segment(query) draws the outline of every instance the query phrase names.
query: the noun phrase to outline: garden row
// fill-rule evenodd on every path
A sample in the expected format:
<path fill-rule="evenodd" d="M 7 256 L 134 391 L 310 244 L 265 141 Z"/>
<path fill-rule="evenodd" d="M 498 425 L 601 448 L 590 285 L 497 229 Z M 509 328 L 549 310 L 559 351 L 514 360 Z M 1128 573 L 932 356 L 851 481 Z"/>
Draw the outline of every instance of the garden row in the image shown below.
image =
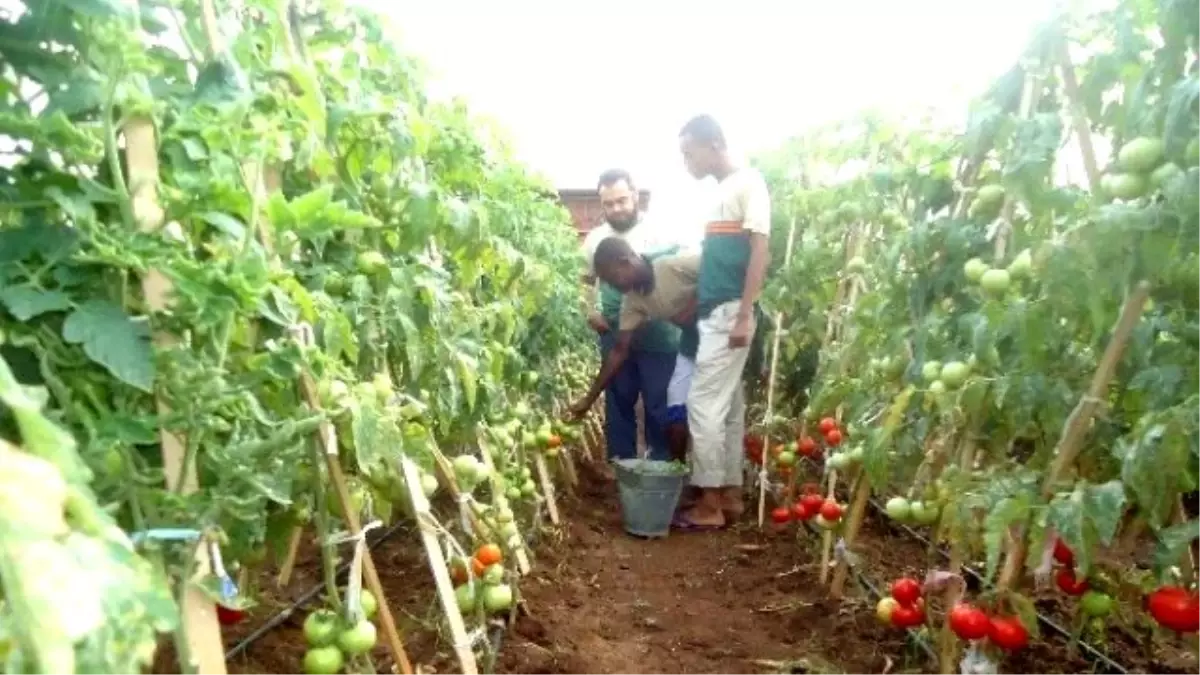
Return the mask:
<path fill-rule="evenodd" d="M 321 586 L 304 631 L 312 649 L 291 670 L 373 672 L 372 655 L 386 668 L 413 670 L 367 542 L 394 522 L 406 522 L 435 585 L 462 672 L 475 672 L 480 624 L 517 606 L 520 576 L 531 566 L 524 535 L 556 515 L 551 460 L 570 479 L 570 456 L 559 447 L 590 448 L 595 428 L 551 426 L 557 403 L 577 386 L 587 350 L 578 311 L 574 232 L 549 187 L 531 179 L 459 104 L 426 101 L 417 63 L 396 48 L 379 16 L 335 1 L 222 3 L 211 0 L 33 4 L 0 12 L 1 132 L 13 148 L 0 171 L 0 476 L 0 565 L 4 577 L 0 643 L 7 672 L 139 672 L 145 669 L 226 672 L 221 626 L 238 623 L 260 595 L 255 583 L 271 568 L 285 586 L 305 541 L 315 540 L 321 559 Z M 428 500 L 441 491 L 452 495 L 439 520 Z"/>
<path fill-rule="evenodd" d="M 1111 631 L 1135 632 L 1166 650 L 1194 644 L 1199 612 L 1195 587 L 1197 466 L 1200 443 L 1200 193 L 1196 6 L 1165 0 L 1154 4 L 1122 2 L 1100 13 L 1059 16 L 1038 32 L 1021 61 L 973 105 L 965 131 L 937 128 L 927 119 L 901 121 L 871 114 L 802 136 L 762 161 L 779 207 L 773 280 L 766 300 L 782 321 L 761 434 L 747 441 L 747 457 L 767 470 L 761 489 L 776 527 L 807 519 L 823 528 L 821 579 L 841 598 L 850 569 L 867 570 L 875 563 L 856 542 L 873 498 L 895 523 L 926 532 L 931 544 L 946 553 L 915 579 L 900 579 L 878 610 L 894 626 L 932 632 L 943 672 L 992 668 L 1039 637 L 1035 601 L 1049 584 L 1079 602 L 1061 622 L 1087 641 L 1102 645 Z M 796 468 L 804 456 L 817 463 L 821 484 L 798 488 L 810 471 Z M 797 422 L 782 413 L 788 408 L 805 411 Z"/>

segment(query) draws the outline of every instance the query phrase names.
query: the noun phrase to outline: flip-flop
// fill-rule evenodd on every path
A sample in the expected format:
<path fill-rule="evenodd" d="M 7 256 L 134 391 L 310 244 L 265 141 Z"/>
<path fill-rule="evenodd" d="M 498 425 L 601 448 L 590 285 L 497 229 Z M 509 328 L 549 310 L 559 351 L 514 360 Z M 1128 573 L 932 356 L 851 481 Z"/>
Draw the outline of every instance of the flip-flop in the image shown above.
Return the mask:
<path fill-rule="evenodd" d="M 727 525 L 711 525 L 695 523 L 683 513 L 676 513 L 671 524 L 671 529 L 683 532 L 709 532 L 718 531 L 724 529 Z"/>

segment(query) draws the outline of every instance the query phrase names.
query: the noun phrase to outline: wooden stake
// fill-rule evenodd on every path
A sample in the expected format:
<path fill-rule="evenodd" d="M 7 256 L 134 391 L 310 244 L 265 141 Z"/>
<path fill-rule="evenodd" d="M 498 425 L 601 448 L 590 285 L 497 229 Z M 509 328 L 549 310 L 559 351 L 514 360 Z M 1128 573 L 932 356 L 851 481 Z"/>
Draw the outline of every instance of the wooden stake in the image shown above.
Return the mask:
<path fill-rule="evenodd" d="M 401 640 L 399 631 L 383 588 L 369 548 L 363 556 L 363 575 L 368 588 L 378 601 L 379 620 L 389 651 L 404 675 L 412 675 L 411 663 Z M 327 420 L 322 422 L 317 441 L 323 446 L 327 471 L 347 524 L 350 535 L 356 536 L 361 533 L 360 515 L 354 508 L 339 459 L 336 432 L 332 423 Z M 313 410 L 321 410 L 320 400 L 315 383 L 309 373 L 301 372 L 300 387 L 303 398 Z M 312 330 L 305 325 L 293 330 L 302 349 L 312 345 Z M 419 477 L 415 487 L 419 487 Z"/>
<path fill-rule="evenodd" d="M 461 672 L 467 675 L 478 674 L 478 668 L 466 629 L 465 622 L 457 602 L 456 593 L 448 571 L 448 566 L 437 537 L 437 531 L 428 522 L 433 519 L 429 503 L 420 488 L 420 472 L 410 458 L 401 455 L 400 462 L 409 494 L 412 501 L 414 514 L 434 578 L 436 590 L 449 626 L 455 652 L 461 667 Z"/>
<path fill-rule="evenodd" d="M 555 525 L 559 525 L 561 522 L 556 499 L 554 486 L 549 473 L 544 455 L 538 452 L 535 456 L 535 465 L 543 491 L 544 497 L 547 504 L 547 508 L 551 521 Z"/>
<path fill-rule="evenodd" d="M 1056 50 L 1063 81 L 1064 90 L 1069 104 L 1071 121 L 1075 134 L 1079 141 L 1084 168 L 1087 176 L 1089 189 L 1094 190 L 1100 185 L 1101 176 L 1096 158 L 1087 116 L 1082 107 L 1080 90 L 1073 63 L 1070 57 L 1067 40 L 1063 37 L 1056 41 Z"/>
<path fill-rule="evenodd" d="M 766 410 L 764 416 L 762 466 L 764 473 L 769 472 L 772 453 L 770 451 L 770 426 L 773 414 L 776 373 L 778 364 L 782 329 L 783 313 L 778 311 L 774 315 L 775 325 L 771 358 L 768 377 L 768 386 L 766 402 Z M 767 481 L 763 478 L 759 483 L 758 514 L 758 528 L 762 530 L 765 520 L 765 514 L 767 494 Z M 790 266 L 796 231 L 796 220 L 793 216 L 790 224 L 783 268 L 785 272 Z"/>
<path fill-rule="evenodd" d="M 842 537 L 847 550 L 854 543 L 864 517 L 866 508 L 871 491 L 870 482 L 864 472 L 860 472 L 849 513 L 849 517 Z M 848 565 L 846 556 L 841 556 L 837 562 L 831 586 L 831 596 L 836 599 L 840 599 L 843 593 L 846 580 L 848 576 Z"/>
<path fill-rule="evenodd" d="M 292 530 L 289 540 L 287 553 L 278 575 L 276 582 L 277 588 L 284 588 L 289 584 L 299 550 L 303 537 L 304 528 L 301 526 L 296 526 Z"/>
<path fill-rule="evenodd" d="M 193 579 L 181 581 L 183 588 L 181 602 L 183 625 L 193 663 L 199 673 L 221 675 L 227 672 L 221 633 L 214 604 L 198 585 L 198 581 L 212 572 L 207 545 L 196 546 L 195 575 Z M 159 171 L 155 130 L 151 120 L 143 116 L 128 120 L 123 129 L 127 166 L 127 180 L 133 217 L 142 231 L 156 231 L 163 225 L 163 212 L 157 200 L 158 175 Z M 159 435 L 167 489 L 184 495 L 196 492 L 199 488 L 194 459 L 187 460 L 185 439 L 160 426 Z M 166 311 L 172 283 L 159 271 L 151 269 L 143 278 L 142 291 L 151 314 Z M 153 341 L 157 348 L 169 348 L 175 344 L 175 337 L 163 331 L 155 331 Z M 171 412 L 160 396 L 155 403 L 161 419 Z"/>

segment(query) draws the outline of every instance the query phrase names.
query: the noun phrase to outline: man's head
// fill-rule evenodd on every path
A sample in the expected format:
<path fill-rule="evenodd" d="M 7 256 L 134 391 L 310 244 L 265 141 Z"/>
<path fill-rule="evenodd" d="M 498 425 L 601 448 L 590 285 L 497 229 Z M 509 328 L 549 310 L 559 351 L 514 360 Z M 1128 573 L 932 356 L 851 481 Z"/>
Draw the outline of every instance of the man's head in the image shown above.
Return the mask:
<path fill-rule="evenodd" d="M 696 179 L 703 179 L 718 172 L 721 167 L 727 163 L 726 152 L 727 147 L 725 137 L 720 126 L 711 115 L 699 115 L 688 121 L 681 130 L 679 135 L 680 147 L 688 172 Z"/>
<path fill-rule="evenodd" d="M 606 220 L 613 229 L 620 232 L 628 231 L 637 223 L 639 208 L 638 193 L 628 172 L 621 169 L 611 169 L 600 175 L 597 187 L 602 209 Z"/>
<path fill-rule="evenodd" d="M 649 269 L 645 259 L 636 253 L 626 240 L 616 237 L 607 237 L 597 246 L 593 258 L 593 264 L 597 277 L 624 293 L 634 290 L 646 282 Z"/>

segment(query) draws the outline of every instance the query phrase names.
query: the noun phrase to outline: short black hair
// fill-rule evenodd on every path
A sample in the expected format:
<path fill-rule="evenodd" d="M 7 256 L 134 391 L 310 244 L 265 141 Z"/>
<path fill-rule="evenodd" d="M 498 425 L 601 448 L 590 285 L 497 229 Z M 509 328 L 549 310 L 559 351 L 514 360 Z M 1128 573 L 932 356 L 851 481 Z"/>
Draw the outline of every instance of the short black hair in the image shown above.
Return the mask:
<path fill-rule="evenodd" d="M 597 247 L 593 255 L 593 268 L 598 271 L 614 264 L 623 259 L 634 255 L 633 249 L 625 239 L 619 237 L 611 236 L 602 240 Z"/>
<path fill-rule="evenodd" d="M 726 140 L 721 127 L 714 117 L 703 113 L 692 118 L 681 128 L 679 136 L 688 136 L 697 141 L 705 143 L 711 143 L 721 147 L 725 146 Z"/>
<path fill-rule="evenodd" d="M 605 171 L 599 176 L 597 184 L 597 190 L 603 187 L 611 186 L 623 181 L 627 183 L 631 189 L 634 189 L 634 183 L 629 172 L 623 169 L 617 168 L 613 168 Z"/>

